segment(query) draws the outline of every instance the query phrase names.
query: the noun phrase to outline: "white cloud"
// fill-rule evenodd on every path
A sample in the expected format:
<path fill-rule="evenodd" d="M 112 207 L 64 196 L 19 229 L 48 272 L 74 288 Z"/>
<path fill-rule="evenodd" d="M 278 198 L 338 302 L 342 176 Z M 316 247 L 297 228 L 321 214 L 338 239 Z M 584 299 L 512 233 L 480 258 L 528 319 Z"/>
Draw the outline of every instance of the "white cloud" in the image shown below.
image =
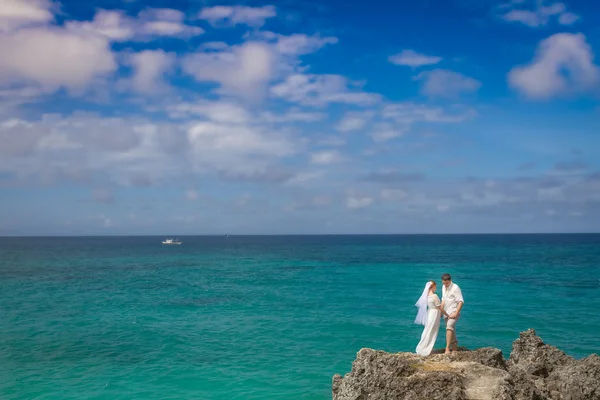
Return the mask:
<path fill-rule="evenodd" d="M 374 200 L 372 197 L 360 196 L 362 197 L 356 196 L 350 196 L 346 198 L 346 204 L 347 208 L 352 209 L 358 209 L 365 208 L 372 204 Z"/>
<path fill-rule="evenodd" d="M 117 225 L 112 219 L 112 218 L 104 216 L 105 215 L 101 215 L 95 218 L 101 222 L 101 227 L 104 228 L 109 228 L 113 227 Z"/>
<path fill-rule="evenodd" d="M 193 103 L 183 103 L 167 106 L 168 113 L 171 118 L 185 118 L 199 116 L 203 117 L 211 121 L 223 123 L 243 124 L 253 121 L 253 116 L 242 106 L 233 102 L 223 101 L 214 102 L 203 100 Z"/>
<path fill-rule="evenodd" d="M 418 53 L 412 50 L 405 50 L 395 55 L 389 56 L 389 61 L 394 64 L 399 65 L 413 67 L 418 67 L 428 65 L 433 65 L 438 63 L 442 61 L 441 57 L 434 56 L 430 56 L 423 54 Z"/>
<path fill-rule="evenodd" d="M 260 39 L 274 44 L 276 50 L 279 54 L 296 56 L 313 53 L 329 44 L 334 44 L 338 43 L 338 39 L 332 36 L 322 37 L 319 35 L 311 35 L 301 34 L 283 35 L 268 31 L 261 31 L 246 35 L 247 38 L 254 39 Z"/>
<path fill-rule="evenodd" d="M 263 112 L 260 117 L 263 121 L 271 123 L 299 122 L 303 122 L 308 123 L 315 122 L 323 120 L 327 118 L 327 114 L 319 112 L 307 112 L 293 108 L 282 114 L 275 114 L 271 112 Z"/>
<path fill-rule="evenodd" d="M 311 154 L 310 161 L 311 164 L 322 165 L 328 165 L 340 162 L 344 159 L 338 151 L 320 151 Z"/>
<path fill-rule="evenodd" d="M 335 37 L 330 37 L 310 36 L 302 34 L 292 34 L 294 35 L 286 36 L 280 35 L 276 45 L 279 52 L 284 55 L 289 54 L 296 55 L 309 54 L 314 52 L 329 44 L 334 44 L 338 43 L 338 39 Z"/>
<path fill-rule="evenodd" d="M 157 9 L 148 9 L 141 11 L 138 15 L 138 29 L 141 35 L 156 36 L 190 37 L 199 35 L 205 32 L 202 28 L 184 24 L 185 15 L 181 10 L 159 8 Z"/>
<path fill-rule="evenodd" d="M 274 57 L 274 74 L 277 78 L 292 74 L 305 71 L 308 67 L 302 65 L 302 56 L 313 53 L 330 44 L 334 44 L 338 42 L 337 37 L 323 37 L 319 35 L 294 34 L 290 35 L 283 35 L 268 31 L 253 31 L 244 35 L 244 39 L 248 42 L 254 42 L 268 45 Z"/>
<path fill-rule="evenodd" d="M 283 98 L 288 101 L 306 105 L 319 106 L 324 106 L 330 103 L 341 103 L 363 105 L 363 106 L 370 105 L 377 103 L 381 97 L 379 94 L 363 92 L 358 90 L 354 90 L 350 87 L 347 79 L 343 76 L 337 75 L 297 74 L 292 74 L 285 79 L 285 81 L 275 85 L 271 89 L 271 94 L 275 97 Z"/>
<path fill-rule="evenodd" d="M 50 182 L 63 179 L 87 179 L 97 175 L 103 176 L 119 184 L 147 186 L 187 176 L 191 173 L 207 173 L 266 182 L 282 181 L 293 175 L 276 167 L 281 160 L 303 150 L 304 144 L 284 129 L 271 129 L 268 125 L 240 120 L 236 123 L 219 114 L 222 110 L 208 111 L 213 120 L 191 122 L 183 124 L 154 123 L 142 118 L 104 118 L 91 114 L 82 114 L 65 117 L 58 115 L 45 115 L 40 121 L 7 120 L 0 123 L 0 171 L 11 171 L 22 179 L 43 179 Z"/>
<path fill-rule="evenodd" d="M 374 127 L 370 135 L 374 142 L 384 142 L 401 136 L 408 130 L 408 126 L 401 127 L 397 126 L 387 123 L 377 123 Z"/>
<path fill-rule="evenodd" d="M 558 33 L 539 43 L 534 60 L 528 65 L 513 68 L 508 75 L 508 79 L 511 86 L 532 99 L 545 99 L 561 95 L 577 93 L 592 89 L 599 82 L 600 72 L 598 67 L 593 62 L 593 53 L 583 34 Z"/>
<path fill-rule="evenodd" d="M 460 107 L 455 111 L 450 113 L 445 109 L 441 107 L 431 107 L 426 105 L 409 102 L 403 103 L 394 103 L 385 105 L 382 110 L 382 118 L 392 120 L 402 127 L 405 127 L 417 122 L 446 123 L 455 123 L 462 122 L 475 116 L 474 110 Z"/>
<path fill-rule="evenodd" d="M 179 128 L 165 124 L 153 124 L 138 118 L 102 118 L 92 114 L 82 114 L 65 117 L 58 115 L 45 115 L 38 121 L 22 121 L 5 130 L 0 124 L 0 140 L 9 144 L 8 149 L 2 148 L 3 152 L 10 153 L 0 159 L 0 169 L 12 171 L 22 180 L 40 180 L 47 183 L 68 180 L 89 180 L 98 175 L 105 176 L 117 183 L 125 185 L 160 182 L 169 177 L 178 176 L 187 169 L 184 165 L 188 157 L 174 157 L 172 149 L 178 140 L 185 139 L 185 134 Z M 177 153 L 185 155 L 186 146 L 177 144 Z"/>
<path fill-rule="evenodd" d="M 292 177 L 292 178 L 285 182 L 284 186 L 305 186 L 310 183 L 322 179 L 325 175 L 325 171 L 308 171 L 306 172 L 301 172 Z"/>
<path fill-rule="evenodd" d="M 111 45 L 111 41 L 144 40 L 159 36 L 187 37 L 202 33 L 202 29 L 182 24 L 185 16 L 181 11 L 170 9 L 147 9 L 139 13 L 137 18 L 128 17 L 123 11 L 98 10 L 92 21 L 66 21 L 63 27 L 47 25 L 53 19 L 50 11 L 52 3 L 41 1 L 11 0 L 0 8 L 0 23 L 4 27 L 26 26 L 18 30 L 0 35 L 0 86 L 19 87 L 30 91 L 35 89 L 41 93 L 66 88 L 73 94 L 81 94 L 93 87 L 100 88 L 100 84 L 117 70 L 118 65 Z M 134 67 L 134 74 L 128 85 L 137 91 L 148 93 L 165 87 L 160 78 L 174 63 L 174 57 L 159 50 L 126 56 L 126 61 Z M 33 24 L 44 26 L 27 27 Z"/>
<path fill-rule="evenodd" d="M 263 172 L 273 160 L 295 154 L 298 148 L 291 140 L 281 133 L 275 133 L 259 126 L 227 124 L 221 124 L 213 122 L 198 122 L 191 125 L 188 130 L 188 137 L 193 155 L 192 161 L 197 170 L 213 169 L 229 171 L 233 173 L 247 174 L 254 171 Z"/>
<path fill-rule="evenodd" d="M 133 67 L 134 72 L 130 82 L 132 88 L 139 93 L 156 93 L 165 91 L 168 87 L 164 79 L 164 75 L 173 68 L 177 57 L 172 53 L 167 53 L 162 50 L 146 50 L 139 53 L 135 53 L 127 55 L 127 63 Z"/>
<path fill-rule="evenodd" d="M 99 10 L 92 21 L 68 21 L 65 25 L 68 30 L 81 34 L 91 34 L 106 37 L 113 41 L 146 40 L 155 37 L 164 36 L 186 38 L 202 34 L 205 31 L 201 28 L 184 24 L 185 14 L 179 10 L 169 9 L 147 9 L 140 12 L 136 18 L 129 17 L 123 11 Z"/>
<path fill-rule="evenodd" d="M 372 117 L 374 112 L 346 112 L 335 128 L 341 132 L 348 132 L 363 129 L 367 124 Z"/>
<path fill-rule="evenodd" d="M 469 93 L 476 92 L 481 87 L 481 83 L 477 80 L 459 73 L 452 71 L 440 69 L 434 69 L 436 70 L 420 72 L 414 79 L 423 81 L 421 92 L 425 95 L 431 97 L 437 97 L 454 98 L 459 96 L 464 93 Z"/>
<path fill-rule="evenodd" d="M 125 41 L 131 39 L 135 33 L 133 20 L 125 15 L 123 11 L 117 11 L 99 10 L 94 16 L 93 21 L 67 21 L 64 26 L 71 32 L 82 35 L 89 34 L 102 36 L 112 41 Z"/>
<path fill-rule="evenodd" d="M 238 95 L 247 99 L 256 99 L 263 96 L 267 83 L 272 79 L 275 69 L 276 55 L 268 44 L 256 42 L 247 42 L 239 46 L 232 47 L 226 51 L 208 52 L 201 52 L 185 56 L 182 65 L 183 71 L 198 80 L 218 83 L 222 93 Z"/>
<path fill-rule="evenodd" d="M 411 102 L 405 102 L 403 103 L 391 103 L 385 104 L 377 114 L 374 114 L 374 123 L 368 134 L 376 143 L 382 143 L 401 136 L 409 132 L 414 123 L 459 123 L 475 117 L 478 114 L 472 109 L 464 106 L 440 107 L 433 107 L 423 104 L 418 104 Z M 365 154 L 373 154 L 371 151 Z"/>
<path fill-rule="evenodd" d="M 450 208 L 450 206 L 446 204 L 439 204 L 441 205 L 437 205 L 436 208 L 438 212 L 445 212 L 449 210 Z"/>
<path fill-rule="evenodd" d="M 24 104 L 34 102 L 40 98 L 40 96 L 44 95 L 44 91 L 40 88 L 28 87 L 15 87 L 13 88 L 9 87 L 5 89 L 2 88 L 2 84 L 0 79 L 0 120 L 7 117 L 19 115 L 20 107 Z"/>
<path fill-rule="evenodd" d="M 2 0 L 0 7 L 0 32 L 6 32 L 14 30 L 21 27 L 39 24 L 43 24 L 48 23 L 55 18 L 51 12 L 52 4 L 49 0 Z"/>
<path fill-rule="evenodd" d="M 569 12 L 564 12 L 566 13 L 562 13 L 559 17 L 559 23 L 562 25 L 571 25 L 578 21 L 580 18 L 579 16 L 573 13 Z"/>
<path fill-rule="evenodd" d="M 230 46 L 226 43 L 221 41 L 213 41 L 211 42 L 207 42 L 203 43 L 199 46 L 199 50 L 206 50 L 223 51 L 229 49 Z"/>
<path fill-rule="evenodd" d="M 565 4 L 560 2 L 553 3 L 549 5 L 544 5 L 544 0 L 535 0 L 533 10 L 519 9 L 513 9 L 514 4 L 510 4 L 502 6 L 501 9 L 512 8 L 511 10 L 505 13 L 501 14 L 501 18 L 509 22 L 515 22 L 523 24 L 533 28 L 539 27 L 547 25 L 552 17 L 556 17 L 560 25 L 570 25 L 579 20 L 579 16 L 571 12 L 567 12 Z M 522 2 L 518 2 L 517 4 L 524 3 Z"/>
<path fill-rule="evenodd" d="M 34 129 L 33 124 L 17 119 L 10 119 L 0 123 L 0 139 L 2 139 L 2 145 L 0 148 L 0 154 L 6 159 L 14 157 L 20 157 L 32 154 L 38 141 L 42 138 L 44 132 Z"/>
<path fill-rule="evenodd" d="M 253 27 L 259 27 L 263 25 L 267 19 L 275 17 L 277 13 L 275 7 L 271 5 L 260 7 L 237 6 L 216 6 L 203 8 L 197 18 L 205 20 L 215 26 L 221 24 L 228 26 L 233 26 L 239 24 L 241 24 Z"/>
<path fill-rule="evenodd" d="M 184 119 L 200 117 L 213 121 L 222 123 L 247 124 L 253 123 L 280 124 L 299 122 L 310 123 L 320 121 L 327 118 L 327 114 L 318 112 L 308 112 L 294 107 L 289 109 L 282 113 L 275 113 L 270 111 L 252 112 L 235 102 L 227 100 L 214 101 L 201 100 L 191 103 L 180 103 L 167 106 L 167 112 L 169 116 L 174 119 Z"/>
<path fill-rule="evenodd" d="M 90 36 L 81 36 L 59 28 L 30 28 L 0 36 L 0 86 L 20 84 L 34 85 L 46 91 L 51 91 L 64 87 L 73 92 L 80 91 L 87 87 L 95 79 L 111 75 L 117 68 L 115 57 L 111 50 L 109 41 L 105 38 Z"/>

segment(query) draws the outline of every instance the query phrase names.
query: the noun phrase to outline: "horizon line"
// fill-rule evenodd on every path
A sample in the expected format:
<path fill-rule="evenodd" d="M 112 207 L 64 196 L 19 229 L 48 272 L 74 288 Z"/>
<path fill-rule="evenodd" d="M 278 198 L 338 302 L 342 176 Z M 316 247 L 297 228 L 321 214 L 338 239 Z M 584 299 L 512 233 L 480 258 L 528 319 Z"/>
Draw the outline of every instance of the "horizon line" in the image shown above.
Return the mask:
<path fill-rule="evenodd" d="M 270 234 L 266 233 L 225 234 L 227 233 L 213 234 L 189 234 L 175 235 L 153 234 L 94 234 L 64 235 L 60 234 L 52 235 L 0 235 L 0 238 L 69 238 L 92 237 L 183 237 L 196 237 L 200 236 L 211 237 L 218 237 L 231 236 L 243 237 L 254 236 L 258 237 L 289 236 L 457 236 L 461 235 L 466 236 L 530 235 L 598 235 L 600 232 L 501 232 L 459 233 L 448 232 L 446 233 L 274 233 Z"/>

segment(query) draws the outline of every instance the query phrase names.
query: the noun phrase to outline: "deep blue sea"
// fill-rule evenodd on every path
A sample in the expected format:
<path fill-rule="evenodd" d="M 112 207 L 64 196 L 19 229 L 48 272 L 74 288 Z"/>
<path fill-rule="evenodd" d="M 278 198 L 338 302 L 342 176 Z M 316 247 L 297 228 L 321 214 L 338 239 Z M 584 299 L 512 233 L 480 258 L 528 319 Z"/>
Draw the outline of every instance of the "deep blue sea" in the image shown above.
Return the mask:
<path fill-rule="evenodd" d="M 0 238 L 0 399 L 331 399 L 331 375 L 349 372 L 357 351 L 366 346 L 391 352 L 414 351 L 423 327 L 413 324 L 417 300 L 427 279 L 438 280 L 447 271 L 461 287 L 466 302 L 457 329 L 460 344 L 469 348 L 492 346 L 503 349 L 507 358 L 520 331 L 533 327 L 544 340 L 579 358 L 600 350 L 600 234 L 578 235 L 465 235 L 279 236 L 181 237 L 182 246 L 164 246 L 158 237 Z M 436 347 L 444 346 L 441 333 Z"/>

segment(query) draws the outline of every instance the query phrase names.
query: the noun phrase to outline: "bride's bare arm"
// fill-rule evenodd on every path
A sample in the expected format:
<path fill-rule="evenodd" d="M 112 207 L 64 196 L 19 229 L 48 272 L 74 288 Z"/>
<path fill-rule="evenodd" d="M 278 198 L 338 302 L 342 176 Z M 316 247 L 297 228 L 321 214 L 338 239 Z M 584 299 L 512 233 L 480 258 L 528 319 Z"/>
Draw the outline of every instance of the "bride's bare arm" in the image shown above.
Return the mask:
<path fill-rule="evenodd" d="M 443 305 L 443 301 L 441 301 L 437 306 L 436 304 L 436 308 L 440 311 L 442 315 L 444 315 L 448 316 L 448 315 L 444 310 Z M 439 301 L 439 298 L 438 299 Z"/>

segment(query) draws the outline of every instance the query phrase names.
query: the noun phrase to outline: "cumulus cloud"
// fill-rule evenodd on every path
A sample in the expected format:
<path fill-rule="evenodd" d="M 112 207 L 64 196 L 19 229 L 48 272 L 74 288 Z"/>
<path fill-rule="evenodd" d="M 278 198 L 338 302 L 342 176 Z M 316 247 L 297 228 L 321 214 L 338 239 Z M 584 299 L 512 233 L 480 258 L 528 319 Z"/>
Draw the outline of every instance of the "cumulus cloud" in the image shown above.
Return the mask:
<path fill-rule="evenodd" d="M 97 78 L 105 77 L 111 75 L 117 68 L 116 58 L 110 47 L 110 42 L 105 38 L 90 36 L 81 36 L 59 28 L 33 28 L 20 30 L 0 36 L 0 86 L 20 84 L 37 86 L 47 91 L 52 91 L 62 87 L 66 88 L 73 92 L 81 91 Z"/>
<path fill-rule="evenodd" d="M 38 129 L 35 129 L 33 124 L 17 119 L 10 119 L 0 123 L 0 138 L 3 144 L 0 147 L 0 154 L 6 159 L 16 157 L 26 156 L 32 154 L 38 141 L 42 138 L 44 133 Z"/>
<path fill-rule="evenodd" d="M 130 80 L 126 81 L 135 92 L 148 94 L 162 92 L 166 90 L 168 86 L 163 76 L 174 67 L 176 59 L 175 54 L 165 52 L 162 50 L 146 50 L 138 53 L 128 54 L 126 61 L 133 69 L 133 74 Z"/>
<path fill-rule="evenodd" d="M 285 182 L 285 186 L 292 187 L 298 187 L 307 186 L 311 184 L 324 178 L 326 175 L 325 171 L 319 170 L 314 171 L 310 169 L 309 171 L 299 172 L 295 174 L 292 178 Z"/>
<path fill-rule="evenodd" d="M 260 7 L 254 7 L 235 5 L 237 6 L 216 6 L 203 8 L 198 15 L 198 19 L 206 20 L 214 26 L 232 26 L 241 24 L 257 28 L 265 24 L 266 19 L 275 17 L 277 14 L 275 7 L 271 5 Z"/>
<path fill-rule="evenodd" d="M 185 56 L 182 65 L 183 71 L 199 81 L 215 82 L 219 84 L 222 92 L 226 94 L 236 94 L 248 99 L 255 99 L 263 96 L 267 84 L 273 77 L 275 69 L 276 56 L 271 47 L 266 44 L 258 42 L 248 42 L 225 51 L 211 52 L 201 52 Z"/>
<path fill-rule="evenodd" d="M 513 68 L 508 75 L 508 80 L 511 86 L 526 96 L 533 99 L 546 99 L 558 96 L 585 92 L 598 84 L 600 76 L 600 70 L 594 63 L 594 56 L 591 48 L 583 34 L 556 33 L 538 44 L 534 59 L 530 64 Z"/>
<path fill-rule="evenodd" d="M 471 221 L 464 215 L 500 216 L 497 221 L 522 220 L 524 215 L 551 214 L 553 219 L 567 218 L 592 219 L 600 214 L 600 183 L 590 153 L 565 155 L 570 162 L 557 163 L 544 174 L 541 165 L 533 171 L 526 165 L 519 169 L 528 175 L 527 179 L 465 180 L 451 178 L 458 168 L 440 179 L 424 165 L 435 166 L 448 155 L 432 152 L 415 159 L 409 152 L 422 142 L 423 135 L 409 134 L 413 129 L 432 124 L 456 124 L 477 116 L 473 109 L 460 105 L 440 106 L 434 103 L 386 102 L 380 94 L 366 91 L 364 84 L 336 74 L 318 74 L 322 65 L 308 65 L 307 55 L 334 45 L 339 39 L 323 34 L 285 34 L 258 29 L 278 14 L 274 7 L 216 6 L 201 10 L 202 21 L 190 21 L 183 12 L 171 9 L 147 9 L 134 15 L 118 10 L 98 10 L 91 20 L 68 21 L 65 14 L 53 21 L 59 3 L 42 0 L 6 0 L 0 7 L 0 172 L 0 186 L 75 183 L 88 189 L 88 201 L 78 203 L 83 213 L 115 201 L 116 186 L 175 188 L 180 218 L 168 210 L 155 213 L 141 200 L 130 220 L 124 207 L 111 207 L 110 215 L 92 212 L 94 224 L 123 227 L 149 221 L 145 214 L 157 214 L 158 226 L 172 220 L 176 227 L 189 223 L 191 228 L 211 226 L 205 219 L 232 220 L 216 214 L 243 213 L 239 227 L 266 229 L 287 224 L 286 213 L 271 214 L 272 224 L 264 217 L 268 210 L 291 210 L 307 230 L 333 222 L 343 232 L 366 226 L 381 231 L 395 218 L 413 222 L 412 227 L 437 229 L 452 218 Z M 510 74 L 511 84 L 519 90 L 540 78 L 543 82 L 532 92 L 540 98 L 584 90 L 599 82 L 591 51 L 583 36 L 562 34 L 545 41 L 531 64 L 518 67 Z M 435 67 L 443 61 L 440 57 L 405 50 L 389 58 L 390 63 L 412 67 L 434 66 L 414 77 L 422 83 L 422 93 L 432 98 L 453 97 L 477 91 L 482 84 L 467 76 Z M 94 94 L 102 84 L 113 97 L 102 105 L 82 103 L 90 97 L 77 98 L 82 107 L 103 110 L 98 114 L 87 113 L 43 114 L 47 104 L 68 95 Z M 238 38 L 239 29 L 219 32 L 208 27 L 214 37 L 200 45 L 154 39 L 191 38 L 204 32 L 196 23 L 208 26 L 219 27 L 243 26 L 245 34 Z M 439 136 L 426 143 L 443 152 L 454 138 L 463 144 L 464 136 Z M 575 17 L 565 12 L 550 15 L 562 24 L 573 23 Z M 381 157 L 368 157 L 364 144 L 381 151 Z M 63 110 L 73 101 L 57 101 L 51 108 Z M 219 199 L 201 193 L 197 187 L 217 192 Z M 195 200 L 203 201 L 201 213 L 192 212 Z M 267 190 L 252 191 L 255 185 L 271 185 Z M 139 110 L 148 112 L 146 118 L 130 114 Z M 549 83 L 556 76 L 565 81 L 557 85 Z M 397 157 L 409 155 L 400 168 Z M 169 86 L 170 77 L 184 78 Z M 398 143 L 385 143 L 406 134 Z M 24 108 L 19 104 L 41 100 Z M 60 97 L 48 95 L 60 90 Z"/>
<path fill-rule="evenodd" d="M 207 121 L 192 124 L 189 128 L 187 133 L 191 148 L 194 154 L 193 164 L 199 170 L 203 170 L 208 167 L 244 173 L 252 172 L 253 167 L 257 170 L 264 170 L 271 160 L 294 154 L 297 150 L 292 141 L 280 134 L 276 134 L 260 127 L 244 125 L 223 124 Z"/>
<path fill-rule="evenodd" d="M 245 108 L 238 103 L 223 100 L 216 102 L 204 100 L 200 100 L 193 103 L 180 103 L 167 106 L 168 114 L 172 118 L 202 117 L 215 122 L 242 124 L 247 123 L 254 119 L 253 115 Z"/>
<path fill-rule="evenodd" d="M 6 32 L 23 27 L 51 22 L 54 18 L 52 11 L 53 3 L 48 0 L 3 0 L 0 9 L 0 32 Z"/>
<path fill-rule="evenodd" d="M 385 142 L 398 137 L 404 135 L 409 128 L 410 124 L 403 126 L 399 126 L 392 124 L 383 122 L 385 123 L 376 123 L 375 125 L 370 133 L 370 135 L 374 142 L 380 143 Z"/>
<path fill-rule="evenodd" d="M 454 98 L 466 93 L 470 93 L 478 91 L 481 86 L 481 82 L 473 78 L 469 77 L 457 72 L 440 69 L 422 72 L 415 77 L 416 80 L 421 80 L 423 83 L 421 91 L 425 96 L 433 97 Z"/>
<path fill-rule="evenodd" d="M 568 12 L 564 3 L 558 2 L 546 5 L 544 0 L 533 0 L 533 9 L 527 9 L 515 8 L 515 6 L 524 3 L 524 1 L 510 3 L 500 6 L 500 15 L 502 19 L 508 22 L 519 23 L 535 28 L 545 26 L 549 23 L 552 18 L 555 18 L 560 25 L 571 25 L 579 20 L 579 16 L 571 12 Z"/>
<path fill-rule="evenodd" d="M 352 209 L 360 209 L 365 208 L 369 206 L 374 202 L 374 198 L 367 196 L 348 196 L 346 199 L 346 204 L 347 208 Z"/>
<path fill-rule="evenodd" d="M 276 51 L 280 54 L 286 56 L 286 55 L 297 56 L 313 53 L 330 44 L 334 44 L 338 43 L 338 38 L 331 36 L 322 37 L 319 35 L 315 35 L 297 34 L 285 35 L 267 31 L 261 31 L 257 32 L 253 32 L 246 35 L 246 38 L 252 40 L 256 40 L 260 39 L 269 43 L 273 43 Z"/>
<path fill-rule="evenodd" d="M 278 98 L 282 98 L 288 101 L 305 105 L 320 106 L 324 106 L 330 103 L 340 103 L 361 105 L 365 106 L 374 104 L 380 101 L 381 97 L 379 94 L 365 92 L 350 86 L 350 82 L 344 77 L 339 75 L 297 74 L 293 74 L 288 76 L 285 80 L 271 87 L 271 95 Z"/>
<path fill-rule="evenodd" d="M 402 103 L 389 103 L 382 106 L 378 112 L 370 110 L 360 112 L 354 111 L 346 112 L 335 128 L 341 132 L 347 132 L 368 129 L 367 134 L 377 143 L 382 143 L 402 136 L 411 130 L 412 126 L 417 123 L 460 123 L 476 116 L 476 112 L 472 109 L 464 106 L 436 107 L 410 102 Z"/>
<path fill-rule="evenodd" d="M 272 81 L 292 73 L 298 69 L 302 69 L 299 57 L 317 51 L 326 45 L 337 43 L 337 37 L 323 37 L 316 35 L 295 34 L 287 36 L 270 32 L 260 32 L 256 34 L 247 36 L 248 41 L 239 45 L 229 46 L 223 43 L 213 43 L 209 46 L 203 46 L 195 53 L 183 57 L 183 71 L 200 81 L 214 82 L 220 85 L 220 94 L 234 95 L 253 100 L 261 99 L 266 93 L 268 83 Z"/>
<path fill-rule="evenodd" d="M 283 125 L 300 122 L 305 123 L 312 123 L 320 121 L 327 118 L 327 114 L 319 112 L 312 112 L 293 107 L 280 113 L 276 113 L 271 111 L 263 111 L 257 110 L 251 111 L 238 102 L 230 100 L 210 101 L 201 99 L 194 102 L 178 103 L 167 105 L 166 108 L 169 117 L 175 119 L 194 119 L 201 118 L 215 122 L 241 124 L 272 124 Z"/>
<path fill-rule="evenodd" d="M 36 121 L 27 121 L 17 120 L 0 125 L 0 137 L 7 146 L 3 146 L 5 156 L 0 164 L 0 169 L 14 171 L 20 179 L 27 179 L 51 181 L 62 179 L 80 179 L 80 175 L 100 174 L 109 171 L 115 173 L 113 177 L 121 182 L 128 182 L 133 177 L 151 170 L 150 165 L 165 159 L 158 156 L 158 151 L 151 151 L 158 145 L 150 143 L 154 140 L 144 129 L 144 125 L 140 121 L 117 118 L 101 118 L 91 115 L 82 114 L 65 118 L 57 115 L 47 115 Z"/>
<path fill-rule="evenodd" d="M 339 152 L 334 150 L 328 151 L 321 151 L 312 153 L 310 157 L 310 163 L 318 165 L 328 165 L 340 162 L 344 159 Z"/>
<path fill-rule="evenodd" d="M 397 54 L 390 56 L 388 60 L 392 63 L 398 65 L 413 67 L 413 68 L 417 67 L 437 64 L 442 61 L 442 58 L 437 56 L 429 56 L 424 54 L 418 53 L 413 50 L 404 50 Z"/>
<path fill-rule="evenodd" d="M 293 108 L 282 114 L 276 114 L 267 111 L 262 113 L 261 117 L 263 121 L 273 123 L 299 122 L 310 123 L 314 122 L 321 121 L 327 118 L 327 114 L 319 112 L 311 112 L 303 111 Z"/>
<path fill-rule="evenodd" d="M 98 176 L 102 175 L 119 184 L 136 185 L 143 180 L 145 185 L 162 182 L 173 177 L 187 176 L 190 172 L 216 174 L 221 178 L 229 180 L 274 181 L 284 179 L 274 166 L 282 159 L 294 155 L 303 148 L 301 143 L 281 129 L 274 131 L 267 125 L 256 122 L 223 120 L 218 114 L 223 111 L 216 107 L 205 111 L 212 119 L 181 124 L 157 123 L 141 118 L 102 118 L 92 114 L 84 114 L 67 116 L 47 115 L 38 121 L 7 120 L 0 123 L 1 158 L 0 171 L 12 171 L 23 179 L 51 174 L 57 179 L 69 171 L 83 171 Z M 285 172 L 286 179 L 292 176 Z"/>
<path fill-rule="evenodd" d="M 136 18 L 132 18 L 120 10 L 99 10 L 95 15 L 92 21 L 68 21 L 65 25 L 66 29 L 75 33 L 102 36 L 117 42 L 133 40 L 145 41 L 160 36 L 187 38 L 205 33 L 202 28 L 184 24 L 185 14 L 179 10 L 171 9 L 145 9 L 138 14 Z"/>
<path fill-rule="evenodd" d="M 375 113 L 368 111 L 366 112 L 349 112 L 345 113 L 342 119 L 337 123 L 336 129 L 341 132 L 347 132 L 359 130 L 363 129 Z"/>
<path fill-rule="evenodd" d="M 94 85 L 98 86 L 117 71 L 118 65 L 116 56 L 112 49 L 112 41 L 144 40 L 160 36 L 187 37 L 203 33 L 202 29 L 183 24 L 184 12 L 171 9 L 146 9 L 139 13 L 137 18 L 129 17 L 122 11 L 99 10 L 92 21 L 66 21 L 64 26 L 47 25 L 54 20 L 51 11 L 52 3 L 40 0 L 10 0 L 0 8 L 0 25 L 5 33 L 0 36 L 0 51 L 3 55 L 0 61 L 0 86 L 28 89 L 35 88 L 42 94 L 65 88 L 72 94 L 81 94 Z M 135 69 L 129 86 L 139 92 L 148 93 L 165 87 L 160 77 L 175 63 L 173 56 L 160 50 L 129 55 L 125 61 Z"/>
<path fill-rule="evenodd" d="M 476 115 L 475 111 L 469 108 L 461 107 L 452 108 L 432 107 L 427 105 L 410 102 L 394 103 L 387 104 L 381 109 L 381 114 L 384 119 L 392 120 L 401 126 L 406 127 L 417 122 L 442 123 L 459 123 L 474 117 Z"/>

